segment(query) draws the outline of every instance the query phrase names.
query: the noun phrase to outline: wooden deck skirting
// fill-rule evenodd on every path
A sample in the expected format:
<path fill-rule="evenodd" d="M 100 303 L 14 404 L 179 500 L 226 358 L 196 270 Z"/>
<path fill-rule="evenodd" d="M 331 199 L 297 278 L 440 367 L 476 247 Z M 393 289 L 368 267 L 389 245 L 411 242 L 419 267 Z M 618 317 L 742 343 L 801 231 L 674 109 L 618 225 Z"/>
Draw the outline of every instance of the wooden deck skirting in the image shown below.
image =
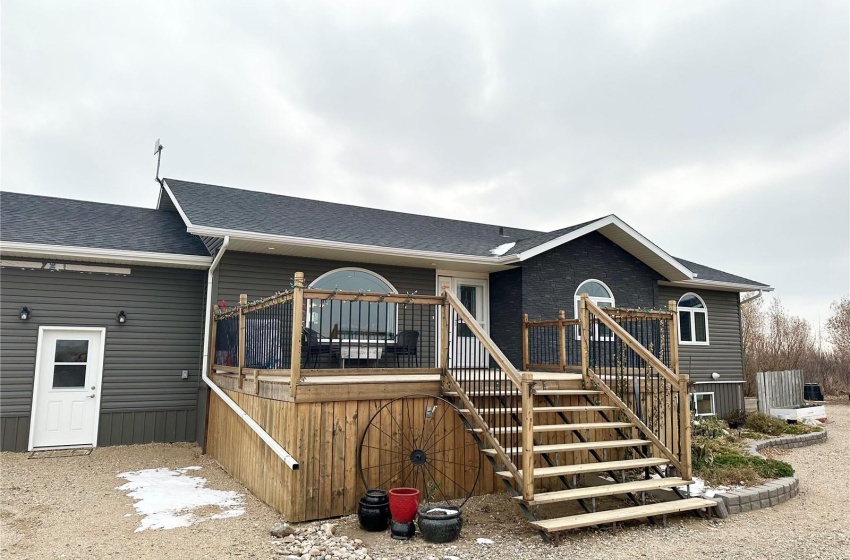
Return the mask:
<path fill-rule="evenodd" d="M 216 459 L 228 473 L 245 485 L 253 494 L 285 516 L 288 521 L 296 522 L 335 517 L 355 513 L 358 502 L 365 490 L 359 475 L 357 457 L 360 440 L 375 412 L 390 400 L 378 399 L 307 403 L 297 403 L 271 399 L 242 392 L 227 390 L 227 394 L 289 452 L 299 460 L 301 468 L 295 472 L 287 468 L 223 401 L 212 393 L 210 401 L 210 416 L 207 434 L 207 453 Z M 487 462 L 482 458 L 483 468 L 475 493 L 481 495 L 501 491 L 504 487 Z M 450 433 L 439 445 L 438 451 L 448 456 L 453 452 L 454 438 Z M 470 468 L 452 474 L 469 478 L 470 486 L 476 473 Z M 363 456 L 366 464 L 380 460 L 377 456 Z M 454 430 L 463 430 L 462 424 L 458 420 L 453 426 Z"/>

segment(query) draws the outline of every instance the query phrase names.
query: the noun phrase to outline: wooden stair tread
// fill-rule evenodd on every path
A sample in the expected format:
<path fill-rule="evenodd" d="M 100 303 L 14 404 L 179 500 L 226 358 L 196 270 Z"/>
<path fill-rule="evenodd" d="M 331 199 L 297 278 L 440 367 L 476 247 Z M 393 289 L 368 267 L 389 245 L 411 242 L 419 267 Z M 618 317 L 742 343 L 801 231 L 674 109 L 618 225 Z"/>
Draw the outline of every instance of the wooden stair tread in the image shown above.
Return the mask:
<path fill-rule="evenodd" d="M 714 501 L 701 498 L 686 499 L 598 512 L 530 522 L 531 525 L 549 533 L 602 524 L 682 512 L 713 507 L 717 505 Z"/>
<path fill-rule="evenodd" d="M 586 406 L 534 406 L 532 410 L 536 413 L 557 412 L 572 412 L 595 411 L 601 411 L 616 410 L 620 407 L 605 405 L 588 405 Z M 480 414 L 515 413 L 517 414 L 522 412 L 522 408 L 515 408 L 489 408 L 475 409 Z M 468 409 L 463 408 L 459 410 L 462 413 L 470 413 Z"/>
<path fill-rule="evenodd" d="M 579 373 L 551 372 L 542 372 L 529 371 L 525 372 L 520 372 L 521 374 L 526 373 L 530 373 L 532 376 L 534 381 L 582 381 L 582 375 Z"/>
<path fill-rule="evenodd" d="M 605 429 L 630 428 L 635 426 L 628 422 L 593 422 L 591 423 L 577 423 L 563 424 L 541 425 L 533 425 L 533 433 L 568 432 L 578 430 Z M 501 427 L 491 428 L 491 433 L 521 433 L 523 428 L 516 426 L 510 426 L 508 427 Z M 477 428 L 472 430 L 478 433 L 484 431 Z"/>
<path fill-rule="evenodd" d="M 614 483 L 596 486 L 578 488 L 534 494 L 533 500 L 524 502 L 528 505 L 533 506 L 566 501 L 630 493 L 642 492 L 669 488 L 691 484 L 693 481 L 676 477 L 668 478 L 649 479 L 623 483 Z M 522 500 L 522 496 L 516 496 L 516 500 Z"/>
<path fill-rule="evenodd" d="M 534 394 L 542 396 L 572 396 L 595 395 L 603 394 L 603 391 L 599 390 L 571 389 L 535 389 Z"/>
<path fill-rule="evenodd" d="M 587 442 L 564 444 L 534 445 L 533 450 L 534 453 L 549 453 L 579 451 L 592 449 L 615 448 L 649 445 L 651 442 L 647 440 L 634 439 L 628 440 L 621 440 L 594 442 Z M 504 450 L 508 454 L 517 454 L 522 452 L 522 448 L 508 448 Z M 483 449 L 482 452 L 492 456 L 497 454 L 495 449 Z"/>
<path fill-rule="evenodd" d="M 533 470 L 534 478 L 545 478 L 549 477 L 579 475 L 582 474 L 659 466 L 668 464 L 669 460 L 662 458 L 654 458 L 649 458 L 618 461 L 595 462 L 572 465 L 549 467 L 540 467 Z M 495 474 L 503 478 L 513 479 L 513 474 L 509 471 L 500 471 Z M 522 470 L 519 470 L 520 476 L 522 476 Z"/>

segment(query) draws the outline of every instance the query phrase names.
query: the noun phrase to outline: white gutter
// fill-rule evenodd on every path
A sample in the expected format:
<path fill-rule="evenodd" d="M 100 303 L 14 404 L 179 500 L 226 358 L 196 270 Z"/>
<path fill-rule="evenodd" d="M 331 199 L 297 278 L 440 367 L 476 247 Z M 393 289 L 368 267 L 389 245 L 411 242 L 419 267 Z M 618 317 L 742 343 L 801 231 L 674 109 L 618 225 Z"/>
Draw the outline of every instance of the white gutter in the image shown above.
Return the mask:
<path fill-rule="evenodd" d="M 47 258 L 56 258 L 72 260 L 84 260 L 96 262 L 117 262 L 129 264 L 204 269 L 208 267 L 212 261 L 211 257 L 178 254 L 120 250 L 85 247 L 77 247 L 17 242 L 1 241 L 0 246 L 0 252 L 12 256 L 33 256 Z"/>
<path fill-rule="evenodd" d="M 225 236 L 222 244 L 208 271 L 207 286 L 206 318 L 204 332 L 204 349 L 201 376 L 202 380 L 260 437 L 281 460 L 292 470 L 299 470 L 299 462 L 292 456 L 243 410 L 221 389 L 207 375 L 210 367 L 208 363 L 210 359 L 209 351 L 212 317 L 212 299 L 213 275 L 223 256 L 230 242 L 230 236 Z"/>

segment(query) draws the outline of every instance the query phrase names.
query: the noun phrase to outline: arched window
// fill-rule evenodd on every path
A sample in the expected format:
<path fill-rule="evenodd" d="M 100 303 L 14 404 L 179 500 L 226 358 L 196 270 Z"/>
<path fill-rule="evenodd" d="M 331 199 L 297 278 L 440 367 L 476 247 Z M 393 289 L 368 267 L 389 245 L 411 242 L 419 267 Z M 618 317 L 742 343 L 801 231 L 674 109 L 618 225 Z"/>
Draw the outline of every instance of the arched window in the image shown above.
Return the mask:
<path fill-rule="evenodd" d="M 709 341 L 707 314 L 707 310 L 704 300 L 694 293 L 686 293 L 678 300 L 679 339 L 682 344 L 708 345 Z"/>
<path fill-rule="evenodd" d="M 310 300 L 309 319 L 309 327 L 325 337 L 335 338 L 391 338 L 396 328 L 396 318 L 395 305 L 378 302 L 348 301 L 331 300 Z M 352 291 L 373 294 L 384 294 L 397 293 L 396 289 L 383 277 L 369 270 L 358 268 L 341 268 L 329 272 L 319 277 L 310 284 L 310 288 L 326 290 Z"/>
<path fill-rule="evenodd" d="M 609 287 L 601 281 L 594 279 L 589 279 L 580 284 L 574 295 L 574 317 L 579 318 L 579 308 L 582 295 L 587 294 L 589 299 L 595 304 L 600 307 L 615 307 L 615 300 L 613 294 Z M 593 335 L 593 340 L 612 340 L 613 336 L 606 327 L 596 324 L 596 331 Z M 579 339 L 579 330 L 576 329 L 577 334 L 576 338 Z"/>

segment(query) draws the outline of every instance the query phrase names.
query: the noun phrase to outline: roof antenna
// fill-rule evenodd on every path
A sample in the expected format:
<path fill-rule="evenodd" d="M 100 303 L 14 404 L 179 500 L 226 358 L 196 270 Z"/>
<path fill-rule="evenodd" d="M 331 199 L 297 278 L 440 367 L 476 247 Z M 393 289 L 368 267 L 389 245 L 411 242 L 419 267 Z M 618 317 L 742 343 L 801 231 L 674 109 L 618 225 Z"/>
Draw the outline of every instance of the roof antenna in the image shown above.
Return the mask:
<path fill-rule="evenodd" d="M 158 156 L 157 157 L 157 164 L 156 175 L 155 179 L 162 187 L 163 181 L 159 178 L 161 158 L 161 154 L 163 147 L 160 142 L 160 139 L 157 139 L 155 143 L 154 155 Z"/>

